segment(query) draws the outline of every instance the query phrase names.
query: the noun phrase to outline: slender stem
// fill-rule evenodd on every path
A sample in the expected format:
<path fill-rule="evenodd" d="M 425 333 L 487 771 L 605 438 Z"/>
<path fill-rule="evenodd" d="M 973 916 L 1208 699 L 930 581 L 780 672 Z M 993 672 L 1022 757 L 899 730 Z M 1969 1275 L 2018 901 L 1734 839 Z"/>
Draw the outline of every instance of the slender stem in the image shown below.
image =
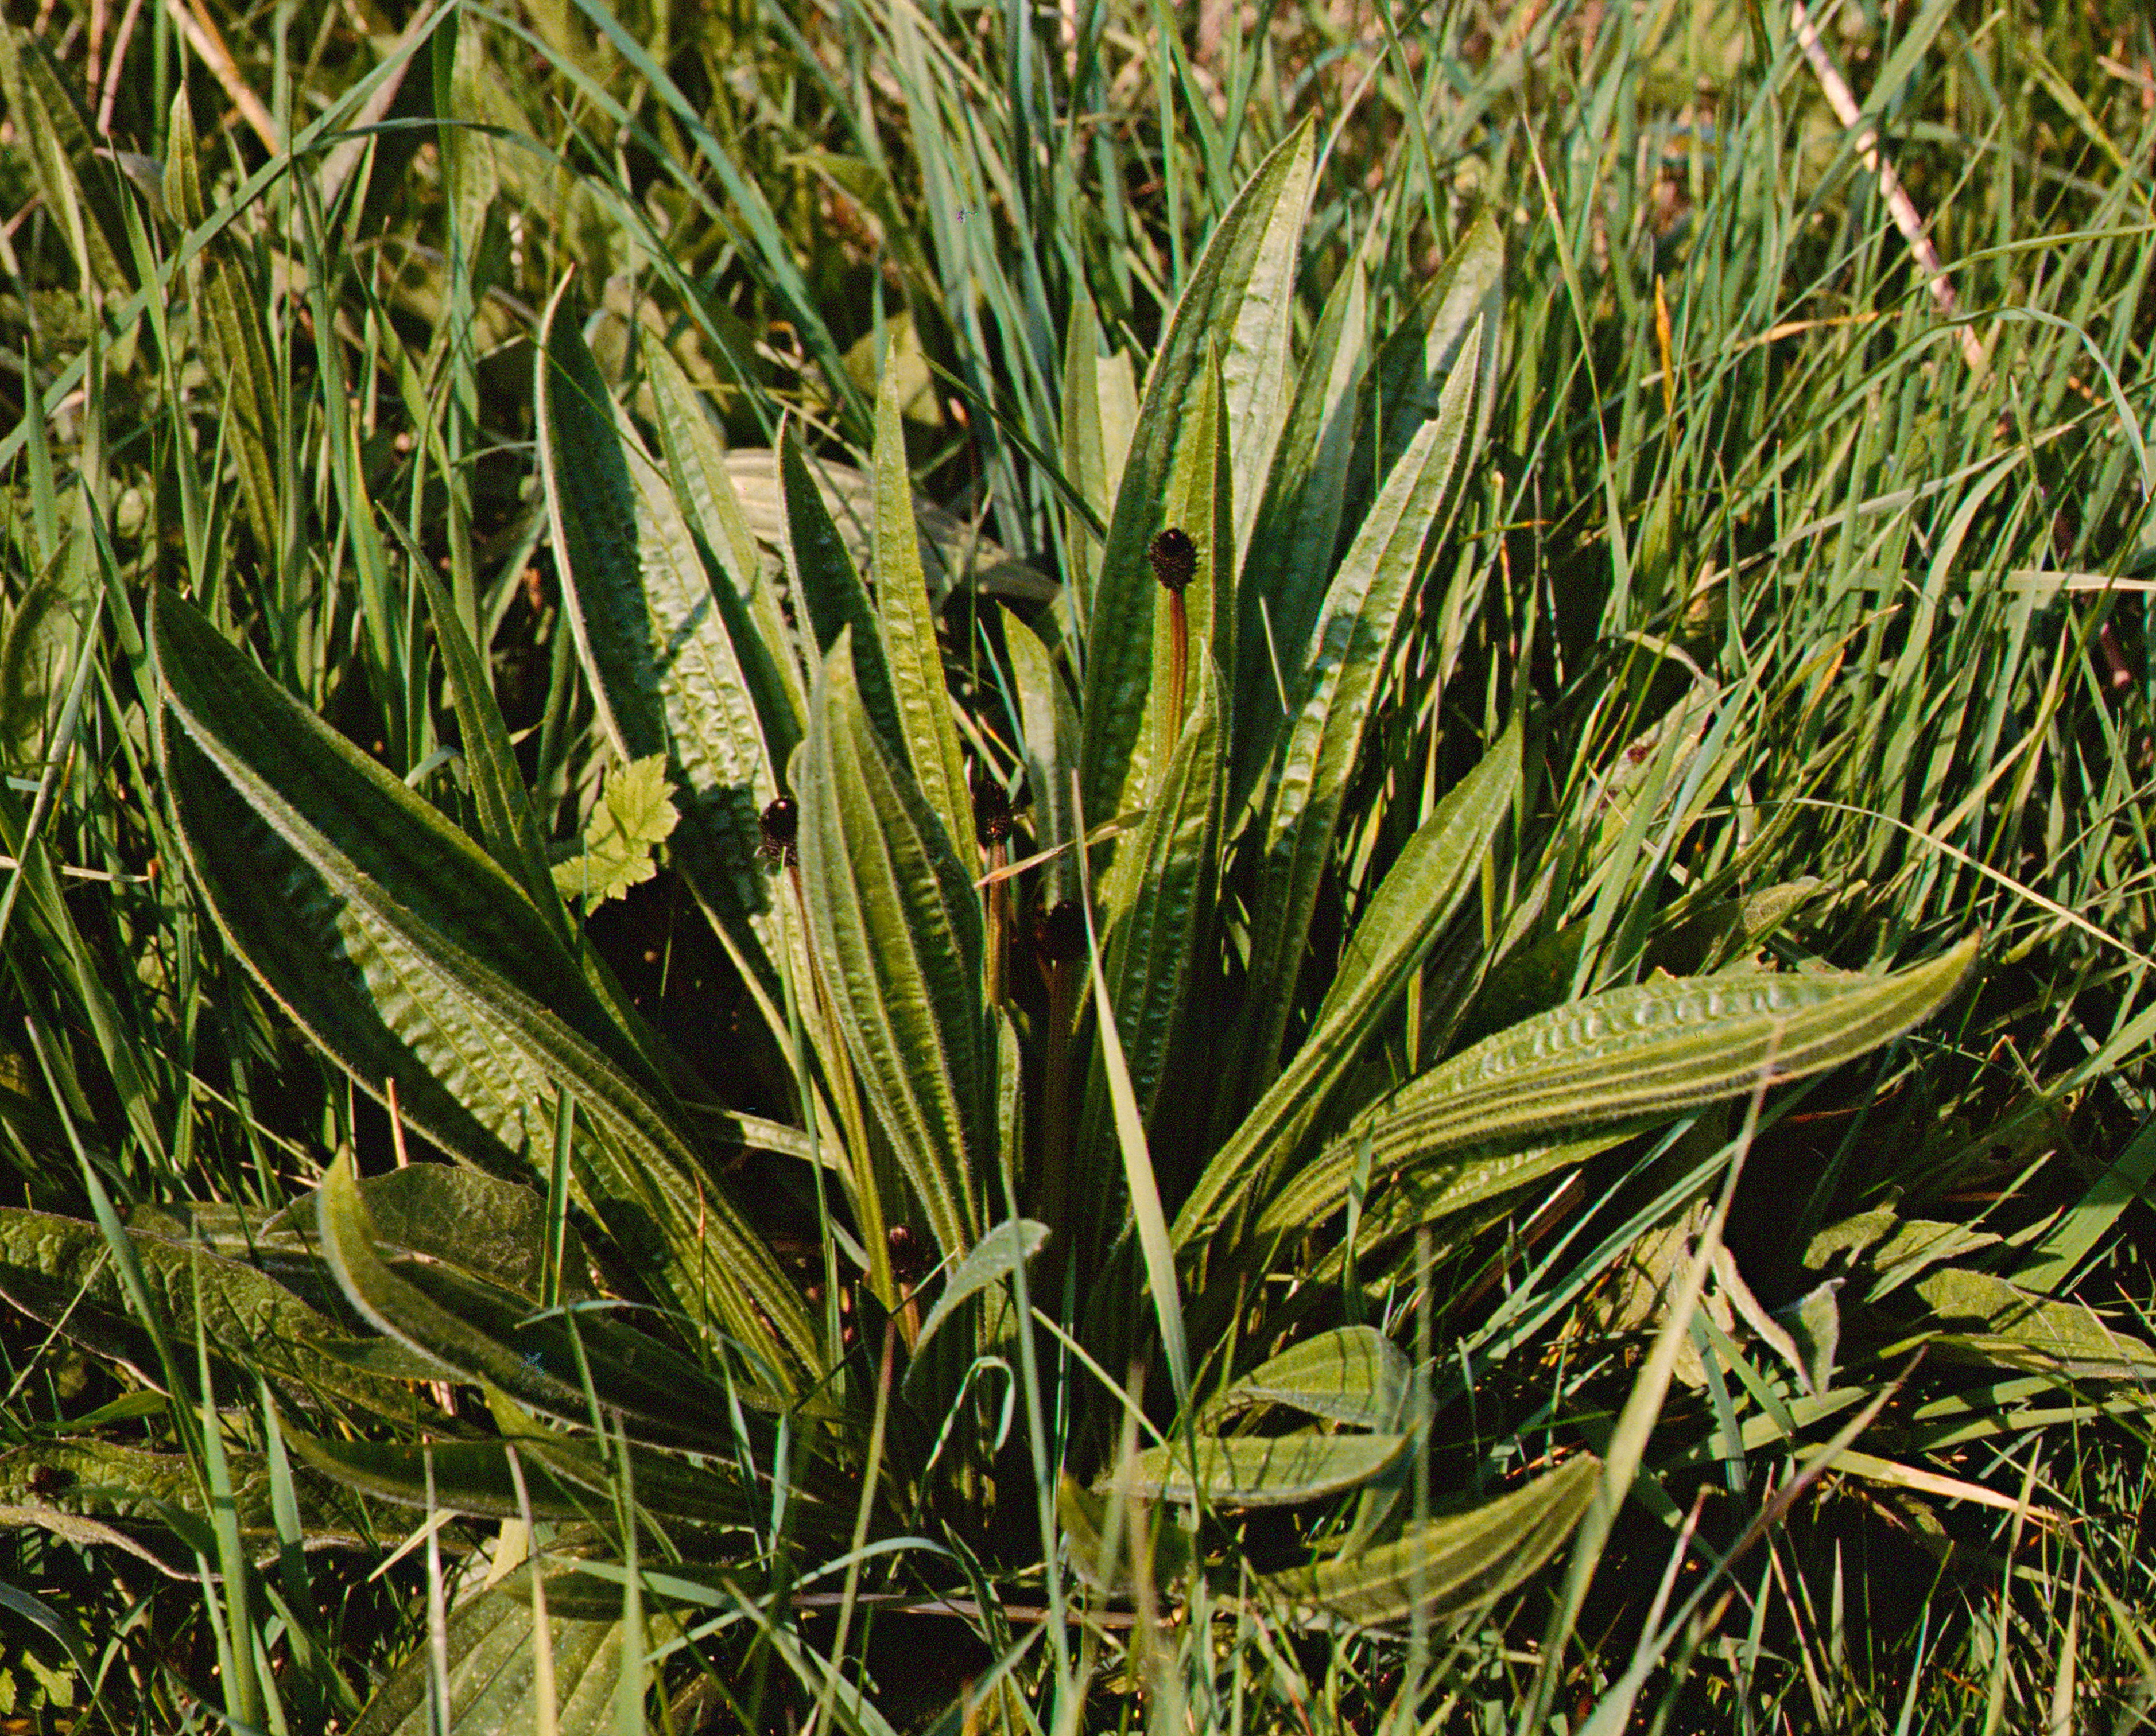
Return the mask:
<path fill-rule="evenodd" d="M 1188 652 L 1188 614 L 1183 594 L 1177 590 L 1169 594 L 1170 643 L 1165 735 L 1168 751 L 1171 753 L 1181 733 L 1185 717 L 1186 668 Z"/>

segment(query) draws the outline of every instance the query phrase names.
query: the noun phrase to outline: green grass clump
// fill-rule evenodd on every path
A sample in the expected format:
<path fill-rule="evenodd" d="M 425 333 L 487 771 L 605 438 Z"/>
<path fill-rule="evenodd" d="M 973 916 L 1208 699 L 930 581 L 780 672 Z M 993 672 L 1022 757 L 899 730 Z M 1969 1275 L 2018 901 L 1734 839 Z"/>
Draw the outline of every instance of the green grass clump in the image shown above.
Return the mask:
<path fill-rule="evenodd" d="M 5 432 L 0 433 L 0 1145 L 23 1201 L 1 1210 L 0 1713 L 52 1728 L 321 1730 L 2129 1728 L 2156 1699 L 2145 1549 L 2148 967 L 2150 197 L 2156 42 L 2136 8 L 1834 13 L 1732 8 L 802 8 L 133 11 L 59 4 L 0 23 Z"/>

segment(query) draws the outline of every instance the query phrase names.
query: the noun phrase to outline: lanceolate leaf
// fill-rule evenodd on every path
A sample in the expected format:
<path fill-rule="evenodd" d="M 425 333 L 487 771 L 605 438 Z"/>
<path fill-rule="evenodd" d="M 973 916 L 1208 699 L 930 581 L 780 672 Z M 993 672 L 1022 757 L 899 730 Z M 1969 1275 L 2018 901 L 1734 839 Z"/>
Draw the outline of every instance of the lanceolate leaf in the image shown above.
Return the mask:
<path fill-rule="evenodd" d="M 1199 1438 L 1194 1442 L 1173 1441 L 1138 1455 L 1130 1467 L 1105 1481 L 1127 1477 L 1129 1492 L 1142 1498 L 1197 1499 L 1215 1508 L 1250 1508 L 1294 1504 L 1332 1496 L 1366 1483 L 1391 1466 L 1408 1447 L 1409 1436 L 1385 1434 L 1296 1435 L 1277 1437 Z"/>
<path fill-rule="evenodd" d="M 341 1155 L 324 1179 L 316 1211 L 325 1257 L 349 1300 L 377 1329 L 436 1364 L 442 1377 L 489 1383 L 529 1407 L 567 1422 L 589 1423 L 593 1401 L 642 1439 L 691 1447 L 706 1446 L 725 1425 L 731 1409 L 729 1389 L 688 1358 L 603 1312 L 539 1313 L 531 1298 L 440 1262 L 411 1258 L 379 1248 L 371 1213 Z"/>
<path fill-rule="evenodd" d="M 1235 776 L 1229 808 L 1235 812 L 1260 775 L 1292 702 L 1286 687 L 1296 648 L 1306 643 L 1330 576 L 1346 493 L 1346 469 L 1354 433 L 1355 389 L 1366 361 L 1367 269 L 1359 259 L 1343 271 L 1320 313 L 1257 515 L 1248 530 L 1238 582 L 1239 630 L 1235 699 Z"/>
<path fill-rule="evenodd" d="M 912 1352 L 916 1358 L 936 1330 L 966 1298 L 1007 1277 L 1045 1247 L 1050 1236 L 1047 1226 L 1030 1219 L 1009 1220 L 992 1228 L 952 1270 L 943 1290 L 921 1329 Z"/>
<path fill-rule="evenodd" d="M 1368 1035 L 1399 996 L 1471 888 L 1497 828 L 1516 798 L 1521 775 L 1521 738 L 1516 725 L 1442 801 L 1397 858 L 1358 922 L 1311 1031 L 1292 1059 L 1215 1155 L 1178 1216 L 1178 1247 L 1200 1247 L 1245 1199 L 1255 1180 L 1286 1160 L 1330 1093 L 1358 1057 Z"/>
<path fill-rule="evenodd" d="M 1343 1201 L 1358 1152 L 1367 1143 L 1373 1173 L 1381 1175 L 1471 1147 L 1527 1139 L 1538 1134 L 1645 1121 L 1766 1084 L 1805 1077 L 1866 1052 L 1929 1017 L 1956 988 L 1976 955 L 1974 938 L 1935 960 L 1887 976 L 1749 972 L 1700 979 L 1661 979 L 1597 995 L 1527 1022 L 1470 1048 L 1383 1098 L 1267 1204 L 1258 1225 L 1262 1235 L 1318 1223 Z"/>
<path fill-rule="evenodd" d="M 1219 730 L 1219 684 L 1210 659 L 1193 658 L 1194 709 L 1137 832 L 1124 839 L 1101 892 L 1111 927 L 1101 942 L 1109 993 L 1139 1114 L 1150 1129 L 1159 1108 L 1176 1030 L 1202 956 L 1216 875 L 1224 771 Z M 1080 1151 L 1105 1153 L 1113 1149 L 1112 1117 L 1105 1072 L 1096 1064 L 1087 1090 Z"/>
<path fill-rule="evenodd" d="M 1003 622 L 1012 684 L 1018 700 L 1028 781 L 1033 795 L 1033 824 L 1040 849 L 1062 851 L 1041 866 L 1040 904 L 1043 908 L 1075 892 L 1075 864 L 1069 848 L 1077 835 L 1070 782 L 1080 729 L 1072 699 L 1046 646 L 1020 619 L 1007 613 Z"/>
<path fill-rule="evenodd" d="M 613 1518 L 612 1481 L 619 1474 L 608 1455 L 590 1442 L 556 1436 L 433 1442 L 426 1445 L 310 1438 L 293 1432 L 286 1436 L 295 1452 L 323 1477 L 403 1507 L 427 1507 L 431 1497 L 435 1507 L 483 1517 L 513 1518 L 523 1513 L 508 1454 L 516 1452 L 532 1518 L 570 1521 Z M 632 1448 L 634 1493 L 639 1508 L 657 1518 L 727 1529 L 748 1523 L 752 1503 L 730 1479 L 644 1449 Z"/>
<path fill-rule="evenodd" d="M 798 1296 L 714 1178 L 696 1179 L 697 1160 L 665 1085 L 613 1022 L 531 902 L 464 833 L 268 680 L 188 604 L 162 594 L 152 607 L 151 643 L 162 694 L 160 752 L 191 869 L 236 950 L 308 1032 L 373 1094 L 395 1079 L 403 1113 L 438 1143 L 495 1170 L 529 1170 L 523 1153 L 551 1129 L 558 1084 L 567 1084 L 597 1130 L 579 1145 L 577 1179 L 589 1210 L 621 1232 L 634 1223 L 659 1239 L 678 1297 L 692 1308 L 715 1300 L 735 1334 L 779 1366 L 781 1342 L 809 1355 L 815 1339 Z"/>
<path fill-rule="evenodd" d="M 1419 572 L 1428 539 L 1453 493 L 1474 407 L 1477 341 L 1471 335 L 1433 418 L 1424 423 L 1390 475 L 1334 580 L 1316 629 L 1291 677 L 1291 721 L 1273 774 L 1267 807 L 1258 909 L 1252 923 L 1247 1005 L 1252 1009 L 1248 1064 L 1255 1079 L 1268 1080 L 1283 1039 L 1322 881 L 1330 862 L 1342 804 L 1362 755 L 1363 736 Z"/>
<path fill-rule="evenodd" d="M 1416 314 L 1385 342 L 1363 386 L 1355 417 L 1356 443 L 1343 478 L 1348 488 L 1343 524 L 1358 526 L 1378 478 L 1389 474 L 1414 435 L 1452 387 L 1470 334 L 1480 325 L 1482 333 L 1476 379 L 1471 388 L 1473 418 L 1480 424 L 1494 386 L 1502 264 L 1502 241 L 1495 223 L 1486 213 L 1474 225 L 1421 293 Z"/>
<path fill-rule="evenodd" d="M 488 672 L 439 578 L 423 556 L 409 561 L 408 567 L 423 587 L 456 714 L 483 844 L 497 865 L 520 886 L 544 919 L 566 937 L 571 925 L 554 888 L 543 832 L 516 764 L 506 726 L 493 694 Z"/>
<path fill-rule="evenodd" d="M 974 846 L 972 803 L 956 729 L 952 724 L 940 649 L 920 553 L 896 375 L 887 371 L 878 402 L 873 469 L 875 480 L 874 561 L 883 644 L 905 750 L 924 799 L 942 822 L 952 848 L 963 855 Z"/>
<path fill-rule="evenodd" d="M 711 586 L 723 628 L 732 643 L 757 707 L 770 765 L 783 769 L 804 729 L 808 692 L 803 668 L 753 532 L 732 478 L 727 453 L 721 443 L 703 402 L 670 350 L 653 343 L 644 348 L 646 371 L 669 472 L 685 515 L 720 570 Z"/>
<path fill-rule="evenodd" d="M 1419 1607 L 1428 1618 L 1441 1618 L 1497 1595 L 1519 1584 L 1549 1559 L 1584 1515 L 1596 1486 L 1600 1461 L 1584 1454 L 1519 1489 L 1471 1511 L 1414 1527 L 1399 1540 L 1354 1557 L 1267 1576 L 1259 1585 L 1267 1598 L 1356 1625 L 1396 1621 Z"/>
<path fill-rule="evenodd" d="M 251 1399 L 252 1384 L 241 1371 L 257 1368 L 295 1404 L 324 1394 L 371 1411 L 403 1411 L 409 1402 L 403 1388 L 359 1371 L 325 1351 L 324 1344 L 349 1335 L 349 1328 L 322 1314 L 270 1276 L 248 1265 L 156 1236 L 130 1230 L 128 1237 L 169 1341 L 192 1343 L 198 1299 L 222 1403 Z M 123 1362 L 153 1386 L 163 1385 L 162 1366 L 146 1324 L 134 1317 L 99 1226 L 92 1222 L 22 1210 L 0 1210 L 0 1296 L 96 1354 Z"/>
<path fill-rule="evenodd" d="M 533 1611 L 529 1585 L 511 1581 L 461 1604 L 449 1614 L 445 1645 L 449 1727 L 459 1736 L 517 1736 L 542 1728 L 543 1687 L 533 1656 Z M 616 1682 L 622 1667 L 623 1632 L 619 1619 L 593 1619 L 550 1613 L 563 1606 L 552 1582 L 548 1584 L 551 1708 L 557 1736 L 593 1736 L 614 1728 Z M 434 1736 L 434 1648 L 422 1644 L 382 1687 L 352 1729 L 352 1736 Z"/>
<path fill-rule="evenodd" d="M 236 255 L 238 243 L 228 232 L 206 245 L 192 274 L 194 310 L 213 376 L 227 409 L 221 433 L 234 459 L 242 501 L 259 545 L 266 556 L 283 545 L 272 417 L 278 391 L 262 321 L 260 294 Z M 184 89 L 174 99 L 168 135 L 166 201 L 176 222 L 187 229 L 197 227 L 207 218 L 196 154 L 196 136 Z"/>
<path fill-rule="evenodd" d="M 841 633 L 825 662 L 799 775 L 799 855 L 808 925 L 855 1065 L 943 1257 L 960 1257 L 978 1240 L 980 1211 L 973 1176 L 993 1151 L 993 1065 L 983 1021 L 982 980 L 984 941 L 979 904 L 969 874 L 907 771 L 886 748 L 869 714 L 848 632 Z"/>
<path fill-rule="evenodd" d="M 43 1513 L 167 1523 L 174 1514 L 193 1518 L 207 1537 L 210 1517 L 203 1483 L 192 1461 L 182 1452 L 152 1452 L 100 1440 L 38 1442 L 0 1455 L 0 1524 L 25 1518 L 41 1523 Z M 377 1523 L 367 1504 L 356 1493 L 302 1469 L 293 1478 L 303 1549 L 372 1547 L 396 1522 Z M 240 1535 L 253 1554 L 274 1553 L 278 1542 L 270 1464 L 265 1457 L 226 1449 L 234 1512 Z"/>
<path fill-rule="evenodd" d="M 1407 1358 L 1389 1339 L 1368 1326 L 1334 1329 L 1299 1343 L 1237 1380 L 1217 1403 L 1219 1413 L 1263 1405 L 1278 1405 L 1358 1428 L 1381 1431 L 1397 1426 L 1410 1374 Z"/>
<path fill-rule="evenodd" d="M 1235 327 L 1265 255 L 1275 218 L 1284 205 L 1300 209 L 1312 150 L 1311 129 L 1305 125 L 1276 147 L 1228 208 L 1190 277 L 1147 374 L 1139 420 L 1125 464 L 1086 632 L 1085 732 L 1081 755 L 1083 804 L 1088 817 L 1111 817 L 1137 804 L 1126 799 L 1152 676 L 1157 583 L 1144 559 L 1146 546 L 1163 525 L 1162 510 L 1176 455 L 1206 383 L 1208 346 L 1224 327 Z"/>
<path fill-rule="evenodd" d="M 566 287 L 548 309 L 537 378 L 538 448 L 565 602 L 606 734 L 624 762 L 665 753 L 676 773 L 685 823 L 672 848 L 676 862 L 766 1001 L 766 1016 L 783 1032 L 770 964 L 778 934 L 768 918 L 769 886 L 755 863 L 760 812 L 779 791 L 757 708 L 695 539 L 664 475 L 627 430 L 567 308 Z"/>
<path fill-rule="evenodd" d="M 908 748 L 874 607 L 800 449 L 798 434 L 790 423 L 782 429 L 777 458 L 786 554 L 797 602 L 815 639 L 811 663 L 823 662 L 848 630 L 862 704 L 887 750 L 905 763 Z"/>

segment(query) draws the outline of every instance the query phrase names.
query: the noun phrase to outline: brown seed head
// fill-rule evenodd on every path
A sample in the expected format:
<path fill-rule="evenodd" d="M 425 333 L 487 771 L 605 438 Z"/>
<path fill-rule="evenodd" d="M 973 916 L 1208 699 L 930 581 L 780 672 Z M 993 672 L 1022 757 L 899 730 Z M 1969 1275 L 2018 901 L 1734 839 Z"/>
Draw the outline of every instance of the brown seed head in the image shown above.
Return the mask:
<path fill-rule="evenodd" d="M 798 863 L 798 806 L 791 797 L 781 796 L 767 806 L 759 818 L 762 838 L 757 854 L 767 860 L 791 867 Z"/>
<path fill-rule="evenodd" d="M 973 777 L 971 788 L 978 840 L 983 848 L 1007 841 L 1013 829 L 1013 812 L 1010 801 L 1000 781 L 985 772 L 977 771 Z"/>
<path fill-rule="evenodd" d="M 1198 555 L 1197 545 L 1186 530 L 1171 526 L 1158 532 L 1147 545 L 1147 557 L 1161 586 L 1172 593 L 1181 593 L 1194 579 Z"/>

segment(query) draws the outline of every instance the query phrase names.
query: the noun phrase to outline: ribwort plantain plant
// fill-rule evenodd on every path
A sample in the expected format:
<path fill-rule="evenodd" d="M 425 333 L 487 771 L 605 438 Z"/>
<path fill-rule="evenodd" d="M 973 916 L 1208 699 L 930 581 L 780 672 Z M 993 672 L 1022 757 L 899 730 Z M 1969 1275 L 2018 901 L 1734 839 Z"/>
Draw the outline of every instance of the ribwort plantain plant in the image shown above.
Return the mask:
<path fill-rule="evenodd" d="M 282 1463 L 278 1537 L 352 1534 L 400 1506 L 498 1523 L 492 1573 L 438 1609 L 434 1640 L 374 1693 L 364 1733 L 521 1718 L 590 1730 L 714 1659 L 722 1681 L 780 1664 L 824 1716 L 875 1727 L 847 1646 L 880 1600 L 977 1617 L 1009 1690 L 1075 1718 L 1088 1687 L 1073 1604 L 1204 1622 L 1254 1610 L 1346 1624 L 1451 1622 L 1526 1580 L 1630 1478 L 1568 1436 L 1547 1467 L 1484 1501 L 1433 1513 L 1434 1370 L 1367 1317 L 1437 1325 L 1428 1273 L 1512 1206 L 1630 1139 L 1862 1055 L 1923 1020 L 1955 991 L 1974 943 L 1887 976 L 1741 970 L 1553 996 L 1464 1044 L 1520 934 L 1476 899 L 1500 839 L 1536 800 L 1527 689 L 1329 935 L 1345 822 L 1402 680 L 1397 652 L 1414 616 L 1471 581 L 1446 533 L 1481 473 L 1501 274 L 1495 228 L 1473 225 L 1385 348 L 1420 379 L 1383 430 L 1382 475 L 1346 517 L 1362 363 L 1294 353 L 1286 319 L 1315 150 L 1306 127 L 1274 149 L 1215 227 L 1147 370 L 1125 451 L 1077 390 L 1065 429 L 1086 578 L 1033 612 L 930 592 L 895 379 L 876 400 L 864 573 L 832 518 L 798 424 L 779 434 L 780 562 L 761 560 L 703 402 L 663 346 L 643 351 L 648 434 L 593 357 L 567 282 L 542 318 L 536 346 L 538 474 L 564 604 L 604 738 L 622 766 L 662 756 L 676 810 L 668 858 L 737 968 L 789 1093 L 782 1115 L 716 1102 L 634 1007 L 572 912 L 463 612 L 425 561 L 413 562 L 459 735 L 471 830 L 414 793 L 242 654 L 198 604 L 161 591 L 146 622 L 157 765 L 186 873 L 236 955 L 319 1049 L 451 1160 L 362 1176 L 347 1151 L 291 1206 L 87 1225 L 9 1212 L 10 1297 L 197 1411 L 208 1452 L 222 1406 L 255 1405 Z M 784 1259 L 773 1196 L 732 1179 L 740 1152 L 816 1213 L 809 1275 Z M 1038 1600 L 1048 1642 L 1014 1639 L 1000 1605 Z M 244 1529 L 218 1544 L 234 1597 L 252 1576 Z M 493 1673 L 519 1647 L 533 1661 L 513 1693 Z M 837 1605 L 828 1652 L 804 1622 Z M 1069 365 L 1098 363 L 1081 324 Z"/>

